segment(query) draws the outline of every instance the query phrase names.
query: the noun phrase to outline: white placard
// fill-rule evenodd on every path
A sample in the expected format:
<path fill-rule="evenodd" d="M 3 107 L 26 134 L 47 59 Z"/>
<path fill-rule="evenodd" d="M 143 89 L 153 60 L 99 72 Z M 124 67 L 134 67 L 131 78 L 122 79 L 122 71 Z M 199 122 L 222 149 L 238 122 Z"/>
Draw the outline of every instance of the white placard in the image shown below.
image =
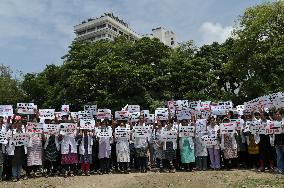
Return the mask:
<path fill-rule="evenodd" d="M 236 132 L 236 128 L 237 124 L 235 123 L 221 123 L 220 126 L 220 133 L 223 134 L 234 134 Z"/>
<path fill-rule="evenodd" d="M 14 146 L 27 146 L 29 143 L 29 138 L 30 140 L 29 133 L 17 133 L 13 135 L 13 142 Z"/>
<path fill-rule="evenodd" d="M 96 136 L 100 138 L 102 137 L 107 138 L 113 137 L 112 136 L 112 128 L 108 126 L 109 127 L 100 127 L 96 129 Z"/>
<path fill-rule="evenodd" d="M 22 114 L 35 114 L 35 108 L 36 110 L 34 103 L 17 103 L 17 113 Z"/>
<path fill-rule="evenodd" d="M 111 110 L 109 109 L 98 109 L 97 115 L 97 119 L 111 119 Z"/>
<path fill-rule="evenodd" d="M 189 108 L 194 110 L 197 111 L 198 109 L 198 108 L 200 101 L 190 101 L 189 104 Z"/>
<path fill-rule="evenodd" d="M 174 116 L 175 115 L 176 107 L 175 108 L 176 102 L 174 101 L 168 101 L 168 110 L 169 108 L 170 115 Z"/>
<path fill-rule="evenodd" d="M 115 118 L 116 120 L 120 120 L 127 121 L 129 117 L 129 112 L 127 111 L 115 111 Z"/>
<path fill-rule="evenodd" d="M 84 111 L 90 111 L 92 116 L 98 115 L 97 114 L 97 105 L 84 105 Z"/>
<path fill-rule="evenodd" d="M 155 111 L 155 117 L 159 119 L 160 120 L 168 120 L 169 116 L 169 113 L 168 108 L 157 108 Z"/>
<path fill-rule="evenodd" d="M 232 123 L 236 123 L 237 124 L 237 128 L 235 129 L 240 130 L 244 129 L 244 120 L 242 119 L 230 119 L 231 124 Z"/>
<path fill-rule="evenodd" d="M 196 124 L 196 135 L 198 136 L 202 134 L 202 133 L 206 131 L 206 126 L 207 120 L 205 119 L 197 119 Z"/>
<path fill-rule="evenodd" d="M 185 126 L 179 125 L 179 137 L 194 137 L 195 135 L 195 127 L 193 126 Z"/>
<path fill-rule="evenodd" d="M 217 137 L 213 136 L 209 137 L 211 136 L 205 135 L 201 137 L 201 139 L 205 146 L 206 144 L 207 148 L 209 146 L 213 146 L 217 145 Z"/>
<path fill-rule="evenodd" d="M 128 112 L 132 113 L 135 112 L 140 112 L 140 106 L 138 105 L 128 105 Z"/>
<path fill-rule="evenodd" d="M 129 112 L 129 120 L 132 122 L 138 122 L 139 120 L 140 112 L 131 112 L 133 113 Z"/>
<path fill-rule="evenodd" d="M 218 103 L 219 106 L 223 106 L 224 108 L 228 110 L 232 110 L 233 109 L 233 105 L 232 101 L 222 101 Z"/>
<path fill-rule="evenodd" d="M 173 130 L 168 131 L 162 130 L 161 139 L 163 141 L 167 141 L 165 142 L 170 141 L 175 142 L 177 139 L 177 132 Z"/>
<path fill-rule="evenodd" d="M 4 132 L 0 131 L 0 144 L 2 144 L 6 145 L 8 142 L 8 136 L 7 132 Z"/>
<path fill-rule="evenodd" d="M 80 129 L 84 129 L 91 130 L 95 129 L 95 120 L 91 119 L 80 119 Z"/>
<path fill-rule="evenodd" d="M 178 111 L 177 115 L 177 119 L 180 120 L 190 120 L 191 118 L 191 111 L 189 110 L 180 110 L 182 111 Z"/>
<path fill-rule="evenodd" d="M 150 117 L 146 118 L 146 123 L 149 124 L 154 124 L 155 122 L 155 114 L 149 114 L 149 116 Z"/>
<path fill-rule="evenodd" d="M 250 131 L 252 134 L 256 134 L 259 133 L 259 129 L 261 125 L 261 122 L 259 121 L 251 121 L 250 128 L 249 126 Z"/>
<path fill-rule="evenodd" d="M 175 102 L 175 106 L 177 111 L 184 110 L 188 110 L 189 106 L 189 104 L 188 100 L 178 100 L 176 101 Z"/>
<path fill-rule="evenodd" d="M 209 111 L 212 109 L 210 107 L 211 101 L 202 101 L 199 103 L 198 110 L 201 111 Z"/>
<path fill-rule="evenodd" d="M 115 129 L 115 138 L 125 138 L 130 139 L 130 128 L 118 127 Z"/>
<path fill-rule="evenodd" d="M 282 121 L 267 121 L 267 126 L 271 129 L 277 129 L 282 127 L 283 123 Z"/>
<path fill-rule="evenodd" d="M 30 133 L 42 134 L 43 132 L 43 124 L 39 123 L 29 122 L 27 124 L 27 132 Z"/>
<path fill-rule="evenodd" d="M 151 128 L 148 126 L 135 126 L 133 127 L 134 133 L 134 137 L 137 138 L 145 138 L 150 136 L 150 132 Z"/>
<path fill-rule="evenodd" d="M 244 107 L 244 105 L 239 105 L 235 107 L 237 108 L 236 109 L 239 115 L 243 115 Z"/>
<path fill-rule="evenodd" d="M 13 109 L 12 105 L 0 105 L 0 116 L 6 117 L 13 116 Z"/>
<path fill-rule="evenodd" d="M 75 122 L 78 122 L 78 112 L 70 112 L 70 116 L 72 117 Z"/>
<path fill-rule="evenodd" d="M 227 110 L 226 106 L 222 105 L 211 105 L 211 114 L 214 115 L 226 115 L 227 114 Z"/>
<path fill-rule="evenodd" d="M 70 110 L 69 105 L 62 105 L 61 110 L 62 115 L 64 116 L 65 115 L 69 115 Z"/>
<path fill-rule="evenodd" d="M 43 134 L 48 135 L 58 135 L 59 133 L 60 125 L 58 124 L 43 124 Z"/>
<path fill-rule="evenodd" d="M 76 123 L 61 123 L 59 124 L 60 128 L 60 134 L 65 135 L 75 134 L 76 133 L 77 125 Z"/>
<path fill-rule="evenodd" d="M 91 112 L 89 111 L 79 111 L 78 114 L 78 119 L 92 119 Z"/>
<path fill-rule="evenodd" d="M 148 110 L 142 110 L 140 114 L 144 116 L 145 120 L 146 119 L 149 117 L 150 111 Z"/>
<path fill-rule="evenodd" d="M 55 109 L 39 109 L 39 118 L 42 119 L 51 119 L 49 120 L 55 119 Z"/>

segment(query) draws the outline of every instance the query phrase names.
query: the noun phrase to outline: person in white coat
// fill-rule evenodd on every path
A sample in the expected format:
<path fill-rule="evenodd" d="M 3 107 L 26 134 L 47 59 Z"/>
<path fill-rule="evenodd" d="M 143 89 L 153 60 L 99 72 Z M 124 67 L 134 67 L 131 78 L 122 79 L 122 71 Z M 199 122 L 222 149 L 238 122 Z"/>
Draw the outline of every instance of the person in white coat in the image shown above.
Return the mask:
<path fill-rule="evenodd" d="M 79 142 L 79 150 L 80 158 L 79 163 L 81 163 L 81 165 L 82 175 L 86 175 L 88 176 L 90 175 L 89 170 L 90 164 L 92 164 L 92 153 L 93 139 L 93 135 L 91 131 L 87 130 L 82 130 L 84 131 L 80 132 L 79 137 L 78 144 Z"/>

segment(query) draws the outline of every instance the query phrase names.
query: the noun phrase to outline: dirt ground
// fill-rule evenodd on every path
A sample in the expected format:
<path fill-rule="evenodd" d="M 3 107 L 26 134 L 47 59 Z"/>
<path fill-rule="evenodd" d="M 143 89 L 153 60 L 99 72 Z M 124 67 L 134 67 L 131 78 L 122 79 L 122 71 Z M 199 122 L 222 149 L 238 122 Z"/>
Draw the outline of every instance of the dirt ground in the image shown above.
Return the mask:
<path fill-rule="evenodd" d="M 203 171 L 187 172 L 165 173 L 161 173 L 149 172 L 145 174 L 141 173 L 119 174 L 102 175 L 82 176 L 70 177 L 66 178 L 60 177 L 39 178 L 24 180 L 17 182 L 4 182 L 0 183 L 0 188 L 32 188 L 36 187 L 45 188 L 80 188 L 78 187 L 87 188 L 95 187 L 98 188 L 165 188 L 169 187 L 173 188 L 177 187 L 182 188 L 188 188 L 195 187 L 193 188 L 231 187 L 240 187 L 244 188 L 255 187 L 284 187 L 284 175 L 265 173 L 259 173 L 247 170 L 234 170 L 232 171 Z"/>

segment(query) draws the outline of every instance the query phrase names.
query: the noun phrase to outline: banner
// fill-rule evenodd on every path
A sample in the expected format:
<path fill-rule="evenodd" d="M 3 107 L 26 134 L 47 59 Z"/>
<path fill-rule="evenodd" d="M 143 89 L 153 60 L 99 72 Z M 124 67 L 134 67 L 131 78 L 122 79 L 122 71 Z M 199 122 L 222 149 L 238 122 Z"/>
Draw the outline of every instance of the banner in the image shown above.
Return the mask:
<path fill-rule="evenodd" d="M 60 134 L 63 135 L 68 135 L 76 133 L 77 125 L 76 123 L 61 123 L 59 124 L 60 128 Z"/>
<path fill-rule="evenodd" d="M 40 119 L 51 119 L 49 120 L 55 119 L 55 109 L 39 109 L 39 115 Z"/>
<path fill-rule="evenodd" d="M 5 117 L 13 116 L 13 109 L 12 105 L 0 105 L 0 116 Z"/>
<path fill-rule="evenodd" d="M 84 105 L 84 111 L 90 111 L 92 117 L 97 115 L 97 105 Z"/>
<path fill-rule="evenodd" d="M 48 135 L 57 135 L 59 134 L 60 126 L 59 124 L 43 124 L 43 134 Z"/>
<path fill-rule="evenodd" d="M 179 137 L 194 137 L 195 135 L 195 127 L 193 126 L 185 126 L 179 125 Z"/>
<path fill-rule="evenodd" d="M 125 138 L 130 139 L 130 128 L 118 127 L 115 129 L 115 138 Z"/>
<path fill-rule="evenodd" d="M 138 122 L 139 120 L 140 112 L 131 112 L 133 113 L 129 112 L 129 121 L 132 122 Z"/>
<path fill-rule="evenodd" d="M 34 103 L 17 103 L 17 113 L 22 114 L 35 114 L 35 108 L 36 110 Z"/>
<path fill-rule="evenodd" d="M 43 124 L 39 123 L 29 122 L 27 122 L 27 132 L 30 133 L 42 134 L 43 132 Z"/>
<path fill-rule="evenodd" d="M 88 119 L 80 119 L 80 129 L 94 130 L 95 128 L 95 124 L 96 126 L 95 121 L 96 120 L 90 119 L 86 120 Z"/>
<path fill-rule="evenodd" d="M 100 138 L 103 137 L 105 138 L 112 137 L 112 128 L 108 126 L 109 127 L 100 127 L 96 129 L 96 136 Z"/>
<path fill-rule="evenodd" d="M 223 134 L 234 134 L 236 132 L 236 128 L 237 124 L 235 123 L 221 123 L 220 126 L 220 133 Z"/>
<path fill-rule="evenodd" d="M 128 112 L 131 113 L 136 112 L 140 112 L 140 106 L 138 105 L 128 105 Z"/>
<path fill-rule="evenodd" d="M 2 144 L 6 145 L 8 142 L 8 136 L 7 132 L 4 132 L 0 131 L 0 144 Z"/>
<path fill-rule="evenodd" d="M 160 120 L 168 120 L 169 116 L 169 112 L 167 108 L 157 108 L 155 111 L 155 117 L 159 119 Z"/>
<path fill-rule="evenodd" d="M 28 146 L 30 138 L 28 133 L 17 133 L 13 135 L 13 142 L 14 146 Z"/>
<path fill-rule="evenodd" d="M 129 116 L 129 112 L 127 111 L 115 111 L 115 119 L 118 120 L 128 121 Z"/>
<path fill-rule="evenodd" d="M 97 115 L 97 119 L 111 119 L 111 110 L 109 109 L 98 109 Z"/>
<path fill-rule="evenodd" d="M 151 129 L 149 126 L 133 126 L 134 134 L 135 139 L 136 137 L 139 138 L 145 138 L 150 137 L 150 133 Z"/>

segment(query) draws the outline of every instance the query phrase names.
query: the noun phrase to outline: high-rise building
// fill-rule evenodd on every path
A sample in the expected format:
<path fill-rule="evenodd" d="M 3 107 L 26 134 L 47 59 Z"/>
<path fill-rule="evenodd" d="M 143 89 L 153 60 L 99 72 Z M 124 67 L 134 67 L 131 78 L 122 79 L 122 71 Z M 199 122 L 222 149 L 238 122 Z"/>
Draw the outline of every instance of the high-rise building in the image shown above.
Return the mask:
<path fill-rule="evenodd" d="M 147 36 L 151 38 L 158 38 L 161 42 L 170 47 L 174 48 L 178 46 L 177 39 L 177 35 L 172 31 L 166 30 L 166 29 L 162 27 L 157 27 L 159 28 L 152 29 L 152 34 L 146 35 Z"/>
<path fill-rule="evenodd" d="M 104 15 L 98 18 L 93 19 L 91 18 L 75 26 L 74 25 L 74 29 L 76 34 L 76 40 L 80 40 L 97 41 L 103 39 L 108 39 L 113 40 L 117 37 L 120 36 L 124 36 L 129 39 L 137 40 L 137 39 L 141 38 L 141 36 L 130 29 L 128 24 L 124 21 L 113 15 L 113 13 L 105 13 Z"/>

